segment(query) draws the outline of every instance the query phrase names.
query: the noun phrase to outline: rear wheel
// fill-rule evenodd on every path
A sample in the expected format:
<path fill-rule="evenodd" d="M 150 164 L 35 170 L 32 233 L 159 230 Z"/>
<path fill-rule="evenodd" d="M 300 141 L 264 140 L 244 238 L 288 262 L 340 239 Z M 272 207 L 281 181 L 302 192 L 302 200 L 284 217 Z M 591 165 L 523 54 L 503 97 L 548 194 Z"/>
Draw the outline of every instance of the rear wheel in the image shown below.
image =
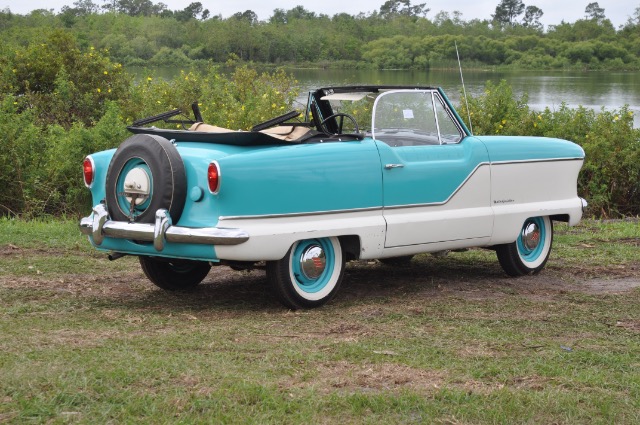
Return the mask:
<path fill-rule="evenodd" d="M 267 276 L 273 291 L 280 302 L 291 309 L 312 308 L 321 306 L 333 298 L 339 287 L 343 277 L 345 260 L 339 240 L 335 237 L 303 240 L 294 243 L 282 260 L 267 262 Z"/>
<path fill-rule="evenodd" d="M 496 246 L 496 252 L 500 263 L 504 271 L 509 275 L 514 277 L 532 274 L 536 274 L 543 269 L 549 257 L 551 251 L 553 238 L 553 226 L 549 217 L 533 217 L 526 220 L 523 225 L 516 241 L 509 244 L 505 244 Z"/>
<path fill-rule="evenodd" d="M 199 261 L 160 259 L 148 257 L 138 257 L 143 271 L 147 278 L 157 286 L 163 289 L 172 291 L 179 290 L 187 290 L 192 289 L 200 283 L 207 275 L 211 267 L 208 263 Z"/>

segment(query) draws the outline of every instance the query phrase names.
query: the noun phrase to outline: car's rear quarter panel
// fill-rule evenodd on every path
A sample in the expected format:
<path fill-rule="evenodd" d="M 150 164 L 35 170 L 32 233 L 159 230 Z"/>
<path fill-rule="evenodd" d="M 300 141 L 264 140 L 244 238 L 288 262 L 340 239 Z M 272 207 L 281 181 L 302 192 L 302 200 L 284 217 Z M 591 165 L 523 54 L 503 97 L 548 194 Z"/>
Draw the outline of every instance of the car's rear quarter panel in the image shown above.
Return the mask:
<path fill-rule="evenodd" d="M 361 141 L 282 146 L 264 151 L 256 151 L 246 154 L 226 157 L 219 160 L 222 175 L 220 193 L 215 197 L 220 206 L 220 216 L 219 227 L 241 228 L 251 235 L 250 240 L 240 245 L 216 247 L 219 258 L 239 260 L 273 260 L 282 258 L 291 245 L 298 240 L 322 237 L 351 235 L 358 236 L 364 248 L 379 250 L 383 248 L 385 224 L 382 214 L 382 175 L 379 157 L 375 143 L 370 140 Z"/>

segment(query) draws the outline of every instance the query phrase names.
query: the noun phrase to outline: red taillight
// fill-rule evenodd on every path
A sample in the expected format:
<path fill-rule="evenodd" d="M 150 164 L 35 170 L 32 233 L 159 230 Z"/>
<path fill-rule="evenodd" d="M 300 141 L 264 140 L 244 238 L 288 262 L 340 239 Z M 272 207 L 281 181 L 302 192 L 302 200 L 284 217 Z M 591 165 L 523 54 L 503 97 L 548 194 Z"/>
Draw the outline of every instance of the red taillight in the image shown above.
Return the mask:
<path fill-rule="evenodd" d="M 95 167 L 92 158 L 88 156 L 84 159 L 83 166 L 83 170 L 84 182 L 87 187 L 90 188 L 94 180 L 95 172 Z"/>
<path fill-rule="evenodd" d="M 211 193 L 215 194 L 219 191 L 220 177 L 220 172 L 218 164 L 215 161 L 209 164 L 207 176 L 208 176 L 208 186 Z"/>

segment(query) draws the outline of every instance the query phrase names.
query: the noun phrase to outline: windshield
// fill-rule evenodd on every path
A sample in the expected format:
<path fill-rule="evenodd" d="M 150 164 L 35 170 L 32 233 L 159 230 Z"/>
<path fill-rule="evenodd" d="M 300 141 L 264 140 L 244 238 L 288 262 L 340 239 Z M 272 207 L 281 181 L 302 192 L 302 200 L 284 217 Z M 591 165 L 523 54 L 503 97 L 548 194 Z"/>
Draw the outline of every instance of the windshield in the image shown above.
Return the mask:
<path fill-rule="evenodd" d="M 438 144 L 458 143 L 462 138 L 462 132 L 448 111 L 443 100 L 436 91 L 403 90 L 383 93 L 378 96 L 374 106 L 372 125 L 372 137 L 393 146 L 440 145 Z"/>
<path fill-rule="evenodd" d="M 369 136 L 393 146 L 432 145 L 458 143 L 464 136 L 464 132 L 447 103 L 438 90 L 434 88 L 384 87 L 362 87 L 320 89 L 315 92 L 310 93 L 307 111 L 307 121 L 312 121 L 316 128 L 333 133 L 349 133 L 356 132 Z M 340 115 L 333 119 L 329 117 L 336 114 Z"/>

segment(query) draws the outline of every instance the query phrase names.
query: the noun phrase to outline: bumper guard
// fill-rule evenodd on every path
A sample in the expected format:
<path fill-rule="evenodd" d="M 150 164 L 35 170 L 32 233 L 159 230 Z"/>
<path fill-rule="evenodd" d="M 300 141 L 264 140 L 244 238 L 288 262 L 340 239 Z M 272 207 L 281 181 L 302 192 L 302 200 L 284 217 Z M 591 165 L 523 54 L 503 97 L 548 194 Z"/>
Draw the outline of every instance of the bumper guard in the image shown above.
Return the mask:
<path fill-rule="evenodd" d="M 79 227 L 82 234 L 92 236 L 93 242 L 97 245 L 101 245 L 105 237 L 134 240 L 138 241 L 153 242 L 154 248 L 158 251 L 163 251 L 165 242 L 176 243 L 185 243 L 215 245 L 236 245 L 245 242 L 249 239 L 248 233 L 240 229 L 210 227 L 212 228 L 191 228 L 174 226 L 168 210 L 160 209 L 156 212 L 154 224 L 121 222 L 110 220 L 105 204 L 98 204 L 93 209 L 93 214 L 80 220 Z"/>

